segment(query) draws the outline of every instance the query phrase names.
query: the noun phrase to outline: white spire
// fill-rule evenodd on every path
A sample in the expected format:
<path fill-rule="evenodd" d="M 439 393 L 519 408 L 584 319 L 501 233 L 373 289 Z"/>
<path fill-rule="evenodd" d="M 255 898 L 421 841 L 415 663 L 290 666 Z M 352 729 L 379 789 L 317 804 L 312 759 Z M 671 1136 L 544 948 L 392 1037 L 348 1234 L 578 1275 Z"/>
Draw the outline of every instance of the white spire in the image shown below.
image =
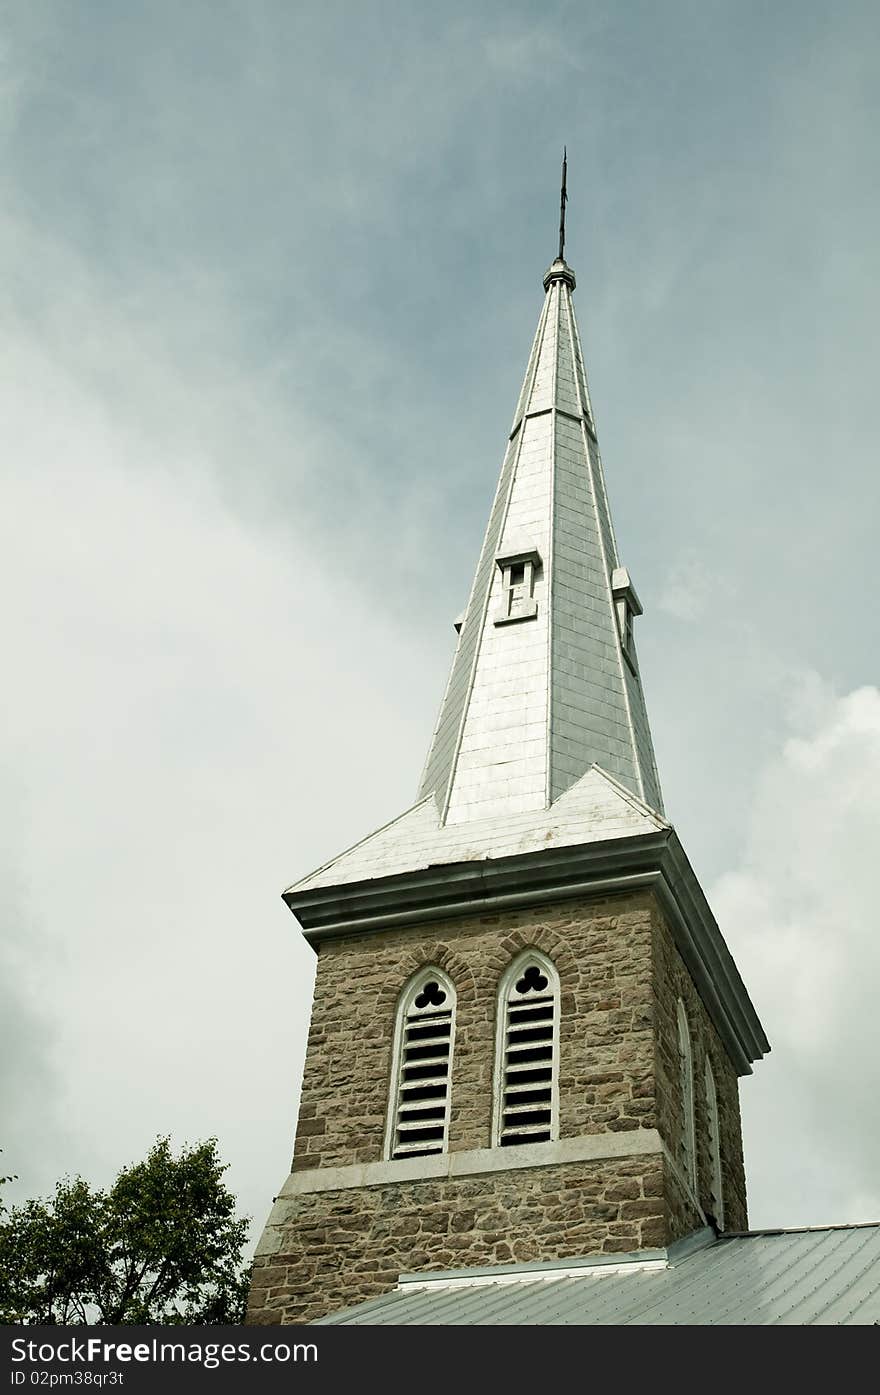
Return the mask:
<path fill-rule="evenodd" d="M 447 687 L 419 791 L 420 799 L 433 793 L 442 823 L 453 824 L 548 808 L 595 764 L 659 813 L 662 803 L 632 633 L 632 621 L 642 611 L 626 570 L 619 565 L 572 300 L 575 273 L 558 257 L 544 277 L 545 297 Z"/>

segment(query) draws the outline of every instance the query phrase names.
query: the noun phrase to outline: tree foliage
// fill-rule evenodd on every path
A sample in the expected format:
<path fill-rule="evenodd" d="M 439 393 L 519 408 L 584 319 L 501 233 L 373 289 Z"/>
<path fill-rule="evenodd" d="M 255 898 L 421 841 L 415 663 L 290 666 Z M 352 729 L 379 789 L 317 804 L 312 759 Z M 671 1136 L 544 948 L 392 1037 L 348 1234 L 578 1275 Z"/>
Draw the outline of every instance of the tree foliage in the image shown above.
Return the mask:
<path fill-rule="evenodd" d="M 35 1200 L 10 1208 L 0 1216 L 0 1320 L 6 1323 L 49 1324 L 241 1323 L 244 1317 L 249 1273 L 241 1268 L 248 1221 L 235 1219 L 235 1199 L 222 1182 L 223 1171 L 214 1139 L 184 1149 L 174 1158 L 168 1138 L 159 1138 L 144 1160 L 121 1170 L 109 1192 L 91 1188 L 82 1178 L 60 1180 L 50 1201 Z"/>
<path fill-rule="evenodd" d="M 8 1182 L 17 1180 L 17 1177 L 13 1174 L 6 1175 L 0 1175 L 0 1186 L 1 1186 Z M 0 1197 L 0 1215 L 3 1212 L 4 1208 L 2 1197 Z"/>

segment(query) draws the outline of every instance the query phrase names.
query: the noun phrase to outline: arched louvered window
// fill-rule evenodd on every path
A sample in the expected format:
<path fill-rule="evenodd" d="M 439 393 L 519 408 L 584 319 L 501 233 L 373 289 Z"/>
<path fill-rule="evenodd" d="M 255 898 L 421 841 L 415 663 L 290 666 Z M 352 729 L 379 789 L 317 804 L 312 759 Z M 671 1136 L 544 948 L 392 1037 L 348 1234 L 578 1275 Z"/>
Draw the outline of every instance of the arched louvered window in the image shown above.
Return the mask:
<path fill-rule="evenodd" d="M 493 1146 L 507 1146 L 551 1140 L 558 1137 L 559 979 L 553 964 L 543 954 L 530 950 L 513 961 L 501 979 L 498 999 Z"/>
<path fill-rule="evenodd" d="M 720 1125 L 717 1100 L 717 1094 L 712 1066 L 707 1055 L 705 1063 L 705 1089 L 711 1174 L 710 1210 L 720 1231 L 725 1226 L 724 1215 L 723 1181 L 721 1156 Z"/>
<path fill-rule="evenodd" d="M 400 999 L 396 1022 L 385 1152 L 388 1159 L 438 1154 L 446 1150 L 448 1134 L 456 993 L 450 978 L 435 967 L 426 967 L 411 980 Z"/>
<path fill-rule="evenodd" d="M 693 1063 L 691 1039 L 687 1016 L 683 1001 L 679 999 L 677 1005 L 680 1096 L 682 1109 L 682 1124 L 679 1151 L 679 1160 L 692 1189 L 696 1196 L 696 1165 L 695 1120 Z"/>

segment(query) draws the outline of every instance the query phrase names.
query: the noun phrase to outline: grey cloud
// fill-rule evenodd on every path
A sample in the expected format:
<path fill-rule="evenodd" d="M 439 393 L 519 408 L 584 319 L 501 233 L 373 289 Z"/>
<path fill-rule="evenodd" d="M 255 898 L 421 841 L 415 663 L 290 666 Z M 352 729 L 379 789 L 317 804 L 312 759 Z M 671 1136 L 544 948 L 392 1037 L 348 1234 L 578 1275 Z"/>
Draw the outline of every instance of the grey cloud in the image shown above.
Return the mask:
<path fill-rule="evenodd" d="M 218 1130 L 257 1222 L 288 1161 L 312 965 L 277 897 L 281 887 L 407 804 L 421 765 L 541 298 L 540 276 L 555 247 L 559 147 L 570 147 L 569 251 L 579 277 L 578 309 L 622 554 L 645 604 L 638 645 L 668 808 L 707 884 L 744 865 L 756 789 L 790 733 L 791 673 L 814 668 L 843 694 L 877 679 L 877 650 L 864 603 L 877 590 L 875 424 L 877 188 L 865 175 L 875 156 L 877 6 L 610 5 L 414 6 L 159 4 L 86 10 L 36 1 L 7 15 L 0 97 L 0 350 L 4 452 L 8 744 L 3 759 L 37 804 L 7 841 L 9 872 L 27 883 L 40 967 L 39 1022 L 20 1027 L 26 1080 L 55 1102 L 49 1134 L 15 1170 L 35 1178 L 80 1166 L 100 1181 L 167 1127 L 191 1137 Z M 673 559 L 694 556 L 707 582 L 703 608 L 687 625 L 661 609 Z M 812 1057 L 793 1096 L 820 1100 L 834 1085 Z M 780 1192 L 760 1167 L 751 1181 L 756 1214 L 768 1214 Z M 775 1114 L 772 1104 L 751 1129 L 758 1156 Z M 866 1142 L 840 1120 L 844 1153 Z M 838 884 L 845 860 L 836 849 L 827 874 Z M 808 1103 L 790 1115 L 808 1137 Z"/>
<path fill-rule="evenodd" d="M 722 878 L 713 892 L 713 904 L 765 1021 L 774 1053 L 743 1086 L 747 1157 L 754 1200 L 753 1224 L 805 1224 L 815 1220 L 872 1220 L 880 1210 L 880 1122 L 871 1104 L 880 1090 L 880 1035 L 874 1003 L 880 967 L 872 865 L 880 819 L 880 691 L 864 688 L 828 701 L 809 729 L 791 735 L 760 776 L 742 865 Z"/>

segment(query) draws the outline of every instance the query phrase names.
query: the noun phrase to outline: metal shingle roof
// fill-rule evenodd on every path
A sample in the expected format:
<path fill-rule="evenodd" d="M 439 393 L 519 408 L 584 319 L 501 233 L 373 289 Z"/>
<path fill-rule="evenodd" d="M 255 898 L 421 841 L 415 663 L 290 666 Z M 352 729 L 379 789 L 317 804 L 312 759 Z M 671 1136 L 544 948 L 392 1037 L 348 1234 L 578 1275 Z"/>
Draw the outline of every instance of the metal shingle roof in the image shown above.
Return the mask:
<path fill-rule="evenodd" d="M 442 826 L 435 801 L 430 796 L 390 823 L 286 890 L 299 893 L 312 888 L 337 886 L 366 879 L 397 875 L 427 867 L 515 855 L 542 849 L 580 845 L 634 837 L 667 829 L 671 826 L 595 766 L 549 809 L 516 814 L 503 819 L 491 818 L 460 825 Z"/>
<path fill-rule="evenodd" d="M 760 1232 L 726 1237 L 659 1270 L 603 1271 L 556 1279 L 524 1278 L 514 1282 L 486 1279 L 469 1287 L 424 1289 L 411 1282 L 393 1292 L 321 1320 L 321 1325 L 871 1325 L 880 1323 L 880 1223 L 794 1231 Z"/>
<path fill-rule="evenodd" d="M 662 802 L 634 645 L 622 646 L 612 580 L 619 563 L 572 301 L 574 273 L 558 259 L 544 278 L 546 293 L 450 675 L 419 790 L 419 798 L 434 794 L 443 823 L 454 825 L 542 810 L 553 803 L 595 763 L 662 816 Z M 539 559 L 530 624 L 500 625 L 504 591 L 500 559 L 529 554 Z"/>

